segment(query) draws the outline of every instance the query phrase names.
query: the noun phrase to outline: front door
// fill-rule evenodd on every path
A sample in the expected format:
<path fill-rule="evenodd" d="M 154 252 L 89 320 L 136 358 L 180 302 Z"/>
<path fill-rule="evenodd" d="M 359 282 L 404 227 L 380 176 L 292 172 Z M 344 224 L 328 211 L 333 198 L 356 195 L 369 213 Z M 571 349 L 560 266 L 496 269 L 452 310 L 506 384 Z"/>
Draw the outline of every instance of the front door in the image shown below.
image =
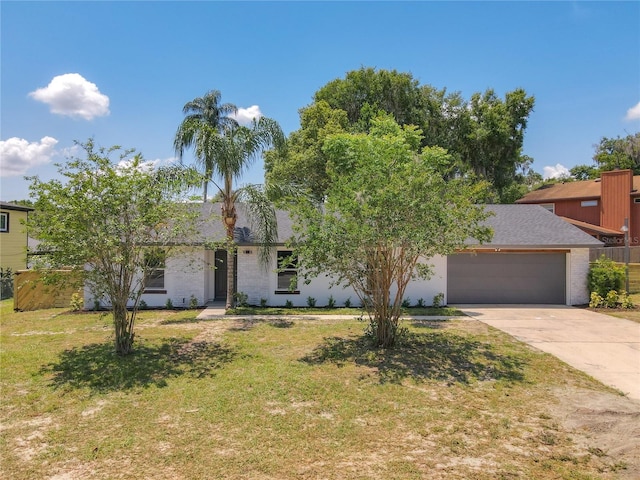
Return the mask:
<path fill-rule="evenodd" d="M 215 267 L 214 276 L 214 301 L 226 301 L 227 287 L 227 250 L 216 250 L 214 256 L 214 263 Z M 237 292 L 237 255 L 235 255 L 234 270 L 234 292 Z"/>
<path fill-rule="evenodd" d="M 214 276 L 214 301 L 226 301 L 227 283 L 227 252 L 224 250 L 216 250 L 214 258 L 215 271 Z"/>

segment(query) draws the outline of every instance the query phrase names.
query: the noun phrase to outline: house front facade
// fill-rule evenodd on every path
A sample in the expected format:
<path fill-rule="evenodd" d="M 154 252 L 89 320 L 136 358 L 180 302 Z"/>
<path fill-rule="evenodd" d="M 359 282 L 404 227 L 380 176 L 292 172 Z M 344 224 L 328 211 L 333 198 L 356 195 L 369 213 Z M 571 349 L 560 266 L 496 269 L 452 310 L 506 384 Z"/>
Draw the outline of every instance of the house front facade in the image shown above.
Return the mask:
<path fill-rule="evenodd" d="M 621 229 L 627 220 L 630 245 L 640 245 L 640 176 L 634 176 L 632 170 L 616 170 L 602 173 L 600 179 L 552 184 L 531 192 L 515 202 L 518 204 L 535 204 L 543 206 L 552 212 L 603 242 L 605 246 L 624 246 L 624 234 Z"/>
<path fill-rule="evenodd" d="M 5 202 L 0 202 L 0 266 L 4 270 L 11 269 L 12 273 L 27 268 L 27 253 L 28 239 L 25 225 L 29 212 L 33 211 L 33 208 L 23 206 Z"/>
<path fill-rule="evenodd" d="M 415 280 L 408 286 L 405 297 L 412 306 L 421 299 L 426 306 L 431 304 L 435 296 L 442 294 L 444 304 L 547 304 L 580 305 L 588 303 L 587 276 L 589 268 L 589 248 L 602 246 L 601 242 L 538 205 L 492 205 L 485 207 L 492 212 L 486 223 L 494 230 L 493 241 L 480 245 L 471 238 L 466 248 L 454 255 L 424 259 L 433 266 L 433 276 L 427 280 Z M 296 255 L 285 243 L 292 235 L 292 222 L 286 212 L 278 212 L 279 243 L 274 246 L 269 264 L 263 265 L 259 262 L 258 247 L 251 241 L 251 230 L 240 208 L 237 226 L 236 291 L 245 294 L 249 304 L 276 306 L 306 306 L 311 298 L 317 306 L 353 304 L 358 305 L 359 301 L 352 289 L 333 284 L 329 276 L 319 276 L 307 283 L 294 280 L 300 273 L 291 259 Z M 224 229 L 219 219 L 202 223 L 202 243 L 177 248 L 155 271 L 142 298 L 148 306 L 164 307 L 169 299 L 174 307 L 188 307 L 194 302 L 200 305 L 226 299 L 226 251 L 204 246 L 224 237 Z M 216 204 L 203 204 L 203 218 L 209 218 L 220 206 Z M 95 300 L 87 289 L 84 304 L 91 307 Z"/>

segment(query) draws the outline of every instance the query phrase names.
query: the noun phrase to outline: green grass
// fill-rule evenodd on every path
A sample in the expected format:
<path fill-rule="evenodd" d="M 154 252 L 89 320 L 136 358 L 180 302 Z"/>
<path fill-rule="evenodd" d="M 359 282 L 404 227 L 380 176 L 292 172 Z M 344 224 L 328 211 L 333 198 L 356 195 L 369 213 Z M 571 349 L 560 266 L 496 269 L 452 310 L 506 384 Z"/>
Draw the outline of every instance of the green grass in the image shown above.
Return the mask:
<path fill-rule="evenodd" d="M 15 479 L 79 478 L 230 479 L 499 479 L 605 479 L 616 462 L 606 455 L 593 455 L 584 447 L 576 445 L 554 417 L 554 390 L 605 388 L 552 357 L 513 341 L 510 337 L 466 317 L 444 321 L 404 321 L 409 332 L 397 348 L 388 351 L 372 350 L 363 334 L 364 323 L 353 320 L 302 320 L 297 318 L 196 320 L 197 311 L 141 311 L 134 353 L 122 359 L 113 353 L 110 316 L 98 313 L 71 313 L 60 309 L 15 313 L 7 301 L 1 303 L 0 358 L 1 371 L 0 438 L 0 477 Z"/>
<path fill-rule="evenodd" d="M 358 317 L 366 314 L 362 308 L 354 308 L 338 307 L 334 308 L 324 307 L 264 307 L 248 306 L 246 307 L 238 307 L 228 310 L 227 315 L 278 315 L 282 316 L 293 315 L 341 315 Z M 402 309 L 403 316 L 465 316 L 462 312 L 455 308 L 451 307 L 441 307 L 437 308 L 431 307 L 411 307 Z"/>

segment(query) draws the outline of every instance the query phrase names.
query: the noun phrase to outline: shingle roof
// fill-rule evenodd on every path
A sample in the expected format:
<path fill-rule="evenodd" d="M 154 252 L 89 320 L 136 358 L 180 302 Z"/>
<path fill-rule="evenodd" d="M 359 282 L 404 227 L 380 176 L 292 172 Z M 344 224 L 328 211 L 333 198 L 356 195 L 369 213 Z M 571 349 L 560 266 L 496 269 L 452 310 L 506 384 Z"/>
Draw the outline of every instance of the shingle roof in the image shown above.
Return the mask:
<path fill-rule="evenodd" d="M 579 181 L 546 185 L 534 191 L 530 192 L 520 199 L 515 203 L 537 203 L 548 202 L 571 199 L 589 199 L 600 198 L 601 194 L 601 180 L 593 180 Z M 633 189 L 640 192 L 640 176 L 633 176 Z"/>
<path fill-rule="evenodd" d="M 21 211 L 25 211 L 27 212 L 35 210 L 31 207 L 5 202 L 0 202 L 0 208 L 6 210 Z"/>
<path fill-rule="evenodd" d="M 494 248 L 575 248 L 580 247 L 584 248 L 602 246 L 601 242 L 542 207 L 538 205 L 487 205 L 486 208 L 494 214 L 486 220 L 485 224 L 493 229 L 494 235 L 491 242 L 482 245 Z M 467 244 L 472 245 L 477 243 L 471 239 Z"/>
<path fill-rule="evenodd" d="M 602 246 L 601 242 L 538 205 L 489 205 L 485 207 L 493 213 L 484 223 L 495 231 L 492 241 L 483 246 L 495 248 L 554 248 L 589 247 Z M 225 232 L 220 218 L 221 204 L 198 204 L 201 209 L 201 234 L 207 241 L 220 241 L 224 239 Z M 250 244 L 252 240 L 250 225 L 241 204 L 237 206 L 238 217 L 236 227 L 236 241 L 240 244 Z M 292 235 L 292 221 L 286 211 L 278 210 L 277 214 L 279 243 L 285 243 Z M 478 243 L 471 239 L 467 244 L 474 245 Z"/>
<path fill-rule="evenodd" d="M 199 229 L 201 237 L 200 241 L 223 241 L 226 235 L 225 229 L 221 219 L 221 203 L 207 203 L 205 204 L 194 204 L 195 208 L 200 208 L 200 224 Z M 245 210 L 241 204 L 236 204 L 237 217 L 234 238 L 237 243 L 241 245 L 246 245 L 254 242 L 254 237 L 248 217 Z M 287 212 L 280 210 L 276 210 L 276 216 L 278 227 L 278 243 L 284 243 L 293 235 L 292 226 L 292 222 Z"/>

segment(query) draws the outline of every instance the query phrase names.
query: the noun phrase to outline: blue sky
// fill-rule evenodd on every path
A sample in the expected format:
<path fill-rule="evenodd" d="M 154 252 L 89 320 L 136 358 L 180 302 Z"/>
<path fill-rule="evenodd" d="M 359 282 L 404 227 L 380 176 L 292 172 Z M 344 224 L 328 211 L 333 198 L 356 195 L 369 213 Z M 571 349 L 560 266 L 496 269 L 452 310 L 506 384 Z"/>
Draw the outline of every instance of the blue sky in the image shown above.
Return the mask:
<path fill-rule="evenodd" d="M 314 93 L 328 82 L 363 66 L 411 73 L 420 83 L 459 92 L 467 99 L 475 92 L 493 88 L 500 96 L 520 86 L 537 99 L 525 136 L 524 153 L 534 158 L 534 170 L 549 174 L 579 164 L 591 164 L 594 147 L 601 137 L 627 136 L 640 130 L 640 2 L 124 2 L 1 2 L 0 152 L 1 200 L 6 201 L 28 198 L 27 174 L 49 179 L 56 175 L 53 163 L 64 161 L 76 140 L 85 141 L 91 137 L 101 146 L 119 145 L 135 148 L 149 161 L 170 161 L 174 156 L 172 141 L 186 102 L 214 88 L 222 92 L 222 100 L 276 119 L 287 133 L 299 129 L 299 109 L 309 104 Z M 262 163 L 257 161 L 240 183 L 261 183 L 263 176 Z M 185 163 L 194 161 L 187 153 Z"/>

